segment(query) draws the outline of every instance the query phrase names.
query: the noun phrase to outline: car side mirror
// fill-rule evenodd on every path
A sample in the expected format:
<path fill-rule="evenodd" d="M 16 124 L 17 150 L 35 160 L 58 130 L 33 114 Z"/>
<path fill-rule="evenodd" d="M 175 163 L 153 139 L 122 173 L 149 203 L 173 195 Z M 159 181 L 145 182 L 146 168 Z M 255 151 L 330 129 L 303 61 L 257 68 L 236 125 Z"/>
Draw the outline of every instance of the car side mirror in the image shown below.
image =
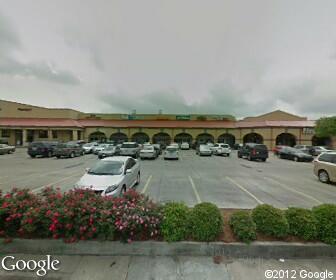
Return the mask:
<path fill-rule="evenodd" d="M 131 169 L 127 169 L 125 173 L 126 174 L 131 174 L 132 172 L 132 170 Z"/>
<path fill-rule="evenodd" d="M 90 168 L 85 168 L 86 173 L 88 173 L 90 170 Z"/>

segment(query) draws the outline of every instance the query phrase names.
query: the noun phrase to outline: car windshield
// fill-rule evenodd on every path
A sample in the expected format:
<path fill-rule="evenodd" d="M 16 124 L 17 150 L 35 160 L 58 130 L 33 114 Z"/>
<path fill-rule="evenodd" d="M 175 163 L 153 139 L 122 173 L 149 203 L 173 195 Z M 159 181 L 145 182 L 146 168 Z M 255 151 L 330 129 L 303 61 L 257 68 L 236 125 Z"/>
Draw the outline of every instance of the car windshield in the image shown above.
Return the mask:
<path fill-rule="evenodd" d="M 129 143 L 125 143 L 123 144 L 122 144 L 121 148 L 136 148 L 137 146 L 137 144 Z"/>
<path fill-rule="evenodd" d="M 103 150 L 109 150 L 107 151 L 113 150 L 116 148 L 113 146 L 108 146 Z"/>
<path fill-rule="evenodd" d="M 225 148 L 229 148 L 229 145 L 227 144 L 223 144 L 222 147 Z"/>
<path fill-rule="evenodd" d="M 209 150 L 209 146 L 207 145 L 201 145 L 200 148 L 202 150 Z"/>
<path fill-rule="evenodd" d="M 174 152 L 178 150 L 174 147 L 167 147 L 167 151 L 172 152 Z"/>
<path fill-rule="evenodd" d="M 83 147 L 91 147 L 95 144 L 89 143 L 85 144 L 84 143 Z"/>
<path fill-rule="evenodd" d="M 95 175 L 118 175 L 122 174 L 123 166 L 123 162 L 117 161 L 98 161 L 88 172 L 88 174 Z"/>
<path fill-rule="evenodd" d="M 57 148 L 66 148 L 67 146 L 67 144 L 65 143 L 61 143 L 57 145 Z"/>

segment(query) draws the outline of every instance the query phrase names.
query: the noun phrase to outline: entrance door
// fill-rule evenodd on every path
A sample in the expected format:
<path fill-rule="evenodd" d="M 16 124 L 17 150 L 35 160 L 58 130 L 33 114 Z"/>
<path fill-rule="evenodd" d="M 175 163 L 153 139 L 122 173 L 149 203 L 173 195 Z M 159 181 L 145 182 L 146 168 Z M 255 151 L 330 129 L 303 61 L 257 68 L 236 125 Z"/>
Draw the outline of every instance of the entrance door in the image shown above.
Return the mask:
<path fill-rule="evenodd" d="M 18 146 L 22 146 L 23 142 L 23 134 L 22 130 L 15 130 L 15 145 Z"/>

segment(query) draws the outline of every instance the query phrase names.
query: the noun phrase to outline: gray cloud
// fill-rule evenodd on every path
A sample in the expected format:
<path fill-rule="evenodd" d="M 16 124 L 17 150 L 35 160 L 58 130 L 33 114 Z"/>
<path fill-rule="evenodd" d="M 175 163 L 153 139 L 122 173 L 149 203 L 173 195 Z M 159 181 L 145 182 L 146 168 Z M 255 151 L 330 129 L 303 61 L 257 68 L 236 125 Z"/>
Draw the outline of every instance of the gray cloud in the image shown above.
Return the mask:
<path fill-rule="evenodd" d="M 33 77 L 37 79 L 49 81 L 57 83 L 72 85 L 76 85 L 80 84 L 80 79 L 73 74 L 69 71 L 56 69 L 56 67 L 49 63 L 43 61 L 39 62 L 34 61 L 25 63 L 18 60 L 14 56 L 13 52 L 21 49 L 21 43 L 19 38 L 13 27 L 9 24 L 7 19 L 0 14 L 0 74 L 5 75 L 18 76 Z"/>

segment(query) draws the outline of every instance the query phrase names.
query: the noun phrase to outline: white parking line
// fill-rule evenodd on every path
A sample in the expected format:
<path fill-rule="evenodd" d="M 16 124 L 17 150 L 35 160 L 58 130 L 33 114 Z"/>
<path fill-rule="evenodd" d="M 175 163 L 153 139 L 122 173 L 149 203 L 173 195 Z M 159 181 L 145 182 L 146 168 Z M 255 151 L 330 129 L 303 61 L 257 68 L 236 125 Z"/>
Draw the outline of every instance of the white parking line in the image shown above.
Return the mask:
<path fill-rule="evenodd" d="M 143 195 L 147 190 L 149 185 L 152 178 L 152 175 L 150 175 L 147 180 L 145 185 L 142 191 L 141 192 Z"/>
<path fill-rule="evenodd" d="M 193 178 L 192 180 L 191 176 L 189 176 L 189 180 L 191 184 L 195 195 L 197 200 L 197 203 L 201 203 L 201 200 L 198 192 L 194 183 Z"/>
<path fill-rule="evenodd" d="M 77 172 L 69 176 L 65 177 L 60 180 L 50 183 L 44 185 L 36 188 L 32 189 L 32 192 L 35 193 L 48 186 L 52 186 L 67 180 L 76 176 L 78 176 L 84 173 L 82 172 L 84 171 L 79 172 L 81 173 Z"/>
<path fill-rule="evenodd" d="M 266 177 L 263 178 L 271 182 L 275 183 L 280 186 L 292 192 L 299 194 L 316 202 L 320 204 L 322 204 L 322 202 L 314 197 L 310 195 L 304 193 L 296 190 L 292 188 L 288 187 L 290 186 L 285 185 L 282 183 L 277 181 L 272 178 Z"/>
<path fill-rule="evenodd" d="M 260 200 L 254 195 L 251 193 L 237 182 L 231 178 L 227 176 L 226 175 L 226 179 L 233 183 L 234 185 L 249 195 L 259 204 L 264 204 L 264 202 Z"/>

